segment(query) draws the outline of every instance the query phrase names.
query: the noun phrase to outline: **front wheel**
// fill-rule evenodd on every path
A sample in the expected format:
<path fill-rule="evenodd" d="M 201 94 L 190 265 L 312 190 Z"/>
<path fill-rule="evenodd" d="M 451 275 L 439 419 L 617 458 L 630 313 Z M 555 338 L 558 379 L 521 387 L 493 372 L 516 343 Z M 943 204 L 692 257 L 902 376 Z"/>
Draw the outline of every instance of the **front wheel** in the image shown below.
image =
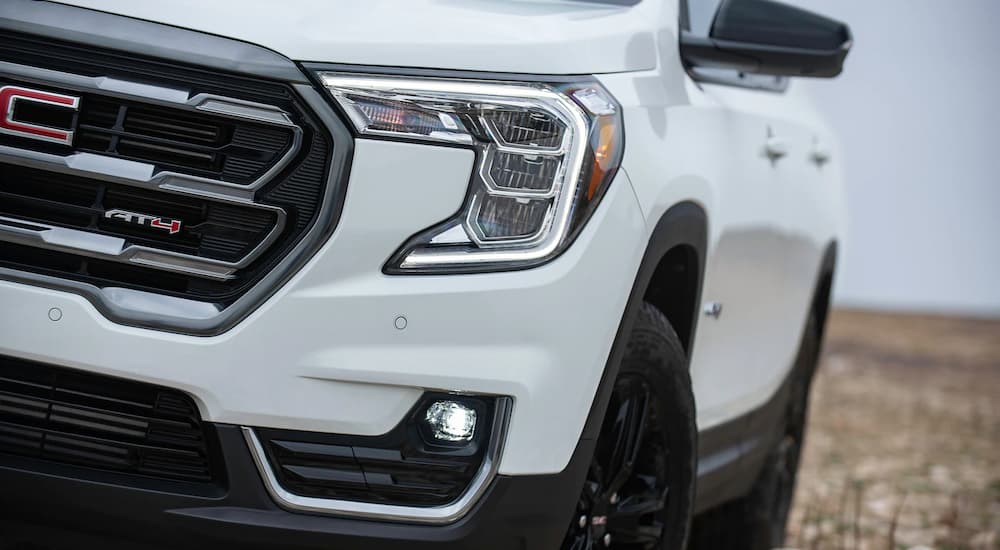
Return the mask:
<path fill-rule="evenodd" d="M 694 401 L 685 353 L 678 337 L 663 314 L 652 305 L 644 303 L 633 328 L 602 426 L 578 506 L 563 546 L 564 550 L 614 549 L 657 550 L 684 549 L 690 525 L 694 493 L 697 432 Z"/>

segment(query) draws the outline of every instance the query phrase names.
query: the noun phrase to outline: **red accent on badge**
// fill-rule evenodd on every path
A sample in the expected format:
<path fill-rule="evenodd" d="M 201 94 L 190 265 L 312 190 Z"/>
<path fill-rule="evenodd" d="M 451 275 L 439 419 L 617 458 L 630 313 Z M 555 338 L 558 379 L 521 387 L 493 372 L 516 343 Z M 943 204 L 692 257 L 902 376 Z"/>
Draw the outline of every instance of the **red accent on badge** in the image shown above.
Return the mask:
<path fill-rule="evenodd" d="M 74 110 L 79 110 L 80 98 L 66 95 L 24 88 L 16 86 L 5 86 L 0 89 L 0 133 L 68 145 L 72 144 L 74 132 L 71 128 L 63 129 L 50 127 L 14 119 L 14 108 L 18 102 L 32 102 L 62 109 L 67 108 Z"/>
<path fill-rule="evenodd" d="M 174 234 L 179 232 L 181 228 L 181 221 L 177 220 L 170 220 L 165 222 L 160 218 L 156 218 L 151 221 L 150 225 L 153 227 L 165 229 L 169 230 L 169 234 Z"/>
<path fill-rule="evenodd" d="M 182 220 L 169 219 L 160 217 L 118 209 L 115 209 L 104 212 L 104 218 L 135 225 L 167 230 L 171 235 L 180 232 L 183 224 Z"/>

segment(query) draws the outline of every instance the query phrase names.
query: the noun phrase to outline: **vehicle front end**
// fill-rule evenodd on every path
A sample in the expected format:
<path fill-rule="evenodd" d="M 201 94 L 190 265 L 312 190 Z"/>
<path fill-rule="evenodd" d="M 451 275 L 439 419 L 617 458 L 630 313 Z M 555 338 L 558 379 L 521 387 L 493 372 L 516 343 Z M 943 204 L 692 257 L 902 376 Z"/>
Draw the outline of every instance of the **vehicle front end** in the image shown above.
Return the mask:
<path fill-rule="evenodd" d="M 593 74 L 651 69 L 657 57 L 639 9 L 569 1 L 525 4 L 539 29 L 520 28 L 528 18 L 486 5 L 448 8 L 426 1 L 418 21 L 387 13 L 389 2 L 350 7 L 313 1 L 275 14 L 272 2 L 154 3 L 84 1 L 57 3 L 11 0 L 0 9 L 0 289 L 0 542 L 79 547 L 348 548 L 553 548 L 559 546 L 577 502 L 600 421 L 591 414 L 648 238 L 644 216 L 621 163 L 625 145 L 621 105 Z"/>

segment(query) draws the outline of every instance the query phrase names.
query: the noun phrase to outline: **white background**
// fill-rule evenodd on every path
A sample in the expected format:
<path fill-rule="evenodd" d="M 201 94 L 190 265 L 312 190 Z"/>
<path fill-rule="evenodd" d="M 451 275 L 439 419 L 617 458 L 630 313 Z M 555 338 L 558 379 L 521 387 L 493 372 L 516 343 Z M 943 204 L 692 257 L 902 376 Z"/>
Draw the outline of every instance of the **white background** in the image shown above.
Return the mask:
<path fill-rule="evenodd" d="M 841 137 L 848 181 L 849 233 L 835 292 L 838 303 L 893 309 L 944 311 L 1000 316 L 1000 138 L 1000 32 L 1000 2 L 993 0 L 796 0 L 799 5 L 850 23 L 856 41 L 843 75 L 834 81 L 806 81 L 816 102 Z"/>
<path fill-rule="evenodd" d="M 856 39 L 843 74 L 836 80 L 802 80 L 841 138 L 847 178 L 848 236 L 839 261 L 834 299 L 842 305 L 901 310 L 952 312 L 1000 317 L 1000 123 L 1000 31 L 1000 0 L 785 0 L 849 23 Z M 693 28 L 707 27 L 716 0 L 691 0 Z"/>

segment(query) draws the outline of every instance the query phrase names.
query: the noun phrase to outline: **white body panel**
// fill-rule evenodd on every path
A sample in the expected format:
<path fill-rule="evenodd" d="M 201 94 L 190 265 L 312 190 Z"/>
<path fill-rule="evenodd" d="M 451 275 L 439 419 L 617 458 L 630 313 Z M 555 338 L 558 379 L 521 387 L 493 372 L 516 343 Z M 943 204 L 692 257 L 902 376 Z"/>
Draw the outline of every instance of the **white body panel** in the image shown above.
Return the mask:
<path fill-rule="evenodd" d="M 724 307 L 720 318 L 701 317 L 694 342 L 691 364 L 700 430 L 710 428 L 761 406 L 775 393 L 792 365 L 826 248 L 839 234 L 842 189 L 835 142 L 809 102 L 794 84 L 784 93 L 694 83 L 684 71 L 676 52 L 676 28 L 658 29 L 662 59 L 658 70 L 599 77 L 625 108 L 627 147 L 623 164 L 635 188 L 650 230 L 671 206 L 687 199 L 704 207 L 709 219 L 709 244 L 701 302 L 718 302 Z M 780 140 L 787 153 L 773 163 L 764 152 L 770 129 L 771 138 Z M 821 169 L 810 159 L 818 143 L 831 157 Z"/>
<path fill-rule="evenodd" d="M 296 8 L 277 10 L 272 1 L 138 2 L 131 0 L 75 0 L 63 2 L 199 30 L 260 44 L 298 61 L 549 74 L 595 74 L 624 107 L 626 150 L 622 169 L 593 217 L 567 252 L 549 264 L 531 270 L 479 275 L 393 277 L 382 274 L 383 263 L 408 237 L 456 212 L 466 192 L 474 155 L 461 149 L 358 140 L 343 215 L 333 236 L 307 266 L 250 317 L 221 336 L 201 338 L 115 325 L 78 295 L 0 281 L 0 353 L 177 387 L 196 397 L 206 421 L 367 435 L 384 433 L 397 423 L 425 388 L 512 395 L 515 406 L 499 471 L 504 474 L 552 473 L 563 470 L 578 442 L 649 236 L 662 214 L 679 201 L 692 201 L 704 207 L 709 221 L 709 247 L 701 299 L 724 304 L 720 319 L 701 318 L 694 342 L 692 365 L 700 428 L 709 428 L 751 410 L 769 399 L 791 365 L 826 246 L 838 237 L 840 178 L 835 144 L 796 87 L 784 94 L 693 84 L 677 58 L 677 3 L 647 0 L 632 9 L 571 2 L 407 2 L 298 2 Z M 787 155 L 773 164 L 763 153 L 768 127 L 786 143 Z M 821 169 L 809 161 L 815 139 L 832 151 L 832 160 Z M 61 321 L 49 321 L 49 308 L 61 308 Z M 394 328 L 397 316 L 408 318 L 405 331 Z"/>

